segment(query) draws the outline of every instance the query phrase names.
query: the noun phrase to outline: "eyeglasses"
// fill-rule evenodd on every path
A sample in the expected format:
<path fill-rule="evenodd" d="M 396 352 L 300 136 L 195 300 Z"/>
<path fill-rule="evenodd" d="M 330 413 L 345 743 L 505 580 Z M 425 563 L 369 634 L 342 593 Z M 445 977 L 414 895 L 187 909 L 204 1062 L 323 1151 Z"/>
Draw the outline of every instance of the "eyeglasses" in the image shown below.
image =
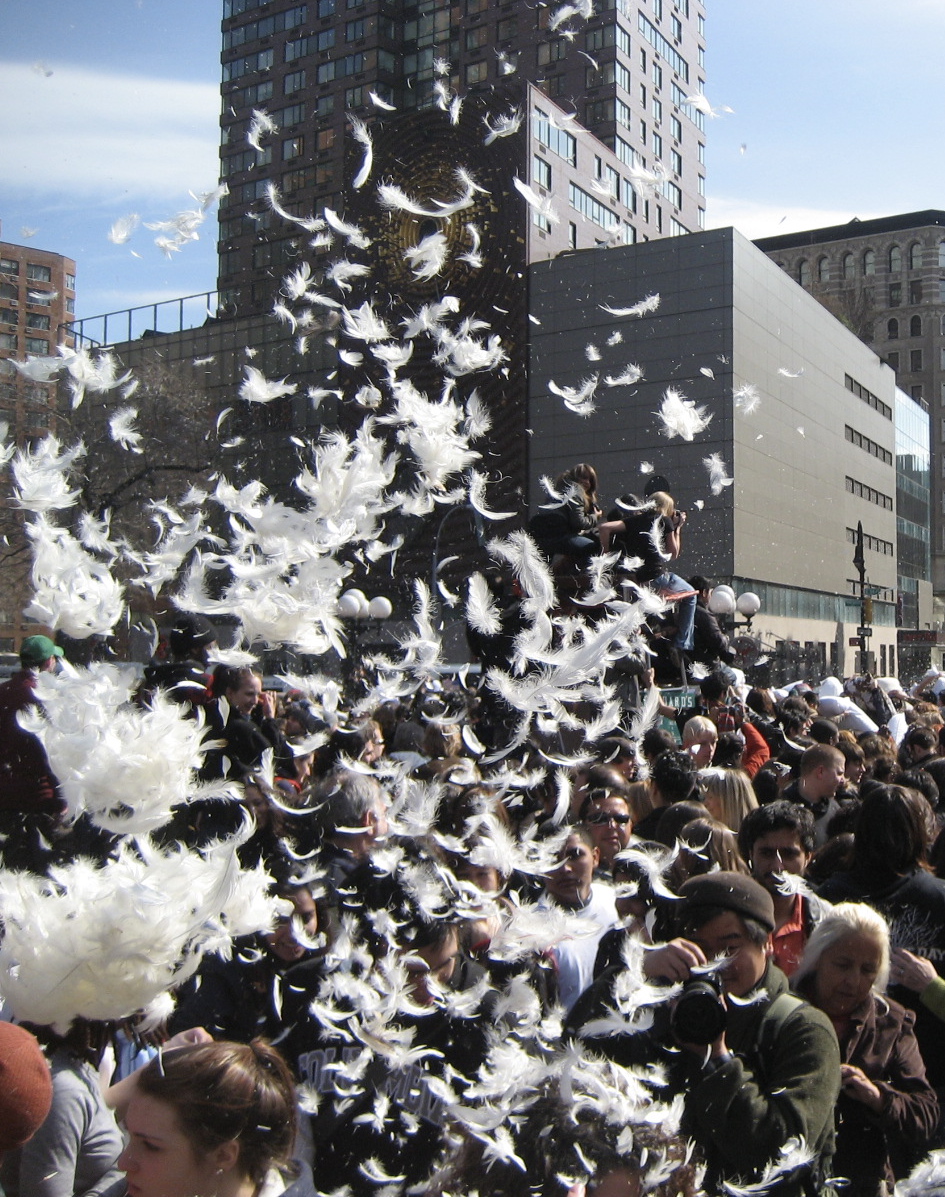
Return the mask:
<path fill-rule="evenodd" d="M 590 824 L 595 825 L 601 825 L 614 824 L 620 826 L 625 826 L 631 822 L 631 816 L 623 814 L 609 813 L 602 813 L 589 814 L 585 821 Z"/>

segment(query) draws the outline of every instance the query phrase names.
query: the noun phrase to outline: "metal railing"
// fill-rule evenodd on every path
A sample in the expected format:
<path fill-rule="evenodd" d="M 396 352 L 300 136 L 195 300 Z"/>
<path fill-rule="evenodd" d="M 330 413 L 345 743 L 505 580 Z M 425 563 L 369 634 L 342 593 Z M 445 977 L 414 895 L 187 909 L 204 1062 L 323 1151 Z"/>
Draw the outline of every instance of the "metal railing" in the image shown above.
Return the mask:
<path fill-rule="evenodd" d="M 219 317 L 218 304 L 218 292 L 215 290 L 81 319 L 63 324 L 60 329 L 64 335 L 74 337 L 77 344 L 95 348 L 130 341 L 148 336 L 181 332 L 198 327 Z"/>

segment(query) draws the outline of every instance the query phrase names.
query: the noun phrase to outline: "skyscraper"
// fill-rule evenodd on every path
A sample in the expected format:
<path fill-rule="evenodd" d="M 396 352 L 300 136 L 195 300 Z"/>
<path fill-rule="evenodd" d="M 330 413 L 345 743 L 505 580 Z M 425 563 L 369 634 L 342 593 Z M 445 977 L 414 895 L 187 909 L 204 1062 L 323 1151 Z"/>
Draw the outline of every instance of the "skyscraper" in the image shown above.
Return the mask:
<path fill-rule="evenodd" d="M 542 5 L 484 0 L 315 0 L 302 4 L 225 0 L 223 30 L 221 174 L 231 189 L 220 210 L 220 292 L 225 311 L 246 313 L 271 307 L 273 286 L 300 253 L 299 233 L 275 220 L 265 198 L 272 183 L 290 212 L 309 215 L 326 207 L 342 213 L 350 198 L 351 117 L 396 128 L 407 116 L 441 105 L 458 119 L 461 102 L 496 110 L 490 101 L 502 99 L 506 113 L 530 114 L 514 171 L 555 206 L 556 225 L 533 212 L 525 241 L 528 262 L 549 258 L 564 249 L 630 242 L 696 231 L 704 222 L 704 101 L 686 102 L 704 91 L 704 10 L 700 0 L 609 0 L 597 14 L 590 3 Z M 258 138 L 259 150 L 246 142 L 255 111 L 264 110 L 275 126 Z M 529 83 L 557 106 L 552 114 L 530 99 Z M 413 172 L 409 156 L 398 165 L 405 181 Z"/>

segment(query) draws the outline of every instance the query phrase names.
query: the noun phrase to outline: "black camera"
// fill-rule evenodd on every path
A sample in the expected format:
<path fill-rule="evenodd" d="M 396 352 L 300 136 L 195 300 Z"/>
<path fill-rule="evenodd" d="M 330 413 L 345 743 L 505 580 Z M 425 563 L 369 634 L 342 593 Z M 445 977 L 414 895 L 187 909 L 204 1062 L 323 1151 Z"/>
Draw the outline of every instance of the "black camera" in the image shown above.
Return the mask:
<path fill-rule="evenodd" d="M 715 973 L 696 977 L 686 983 L 672 1011 L 670 1025 L 675 1038 L 680 1042 L 707 1046 L 716 1041 L 726 1028 L 727 1010 L 723 1000 L 721 982 Z"/>

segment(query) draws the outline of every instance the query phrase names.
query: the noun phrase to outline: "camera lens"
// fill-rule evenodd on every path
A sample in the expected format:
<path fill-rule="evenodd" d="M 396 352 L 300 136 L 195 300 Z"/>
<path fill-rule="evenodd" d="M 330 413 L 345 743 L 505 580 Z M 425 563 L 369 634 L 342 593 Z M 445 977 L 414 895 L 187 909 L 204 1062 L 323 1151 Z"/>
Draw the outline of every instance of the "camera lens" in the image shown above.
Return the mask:
<path fill-rule="evenodd" d="M 703 1045 L 711 1044 L 722 1034 L 726 1025 L 726 1010 L 722 1002 L 717 988 L 709 982 L 700 979 L 688 982 L 677 1002 L 671 1016 L 671 1028 L 676 1038 L 681 1042 Z"/>

